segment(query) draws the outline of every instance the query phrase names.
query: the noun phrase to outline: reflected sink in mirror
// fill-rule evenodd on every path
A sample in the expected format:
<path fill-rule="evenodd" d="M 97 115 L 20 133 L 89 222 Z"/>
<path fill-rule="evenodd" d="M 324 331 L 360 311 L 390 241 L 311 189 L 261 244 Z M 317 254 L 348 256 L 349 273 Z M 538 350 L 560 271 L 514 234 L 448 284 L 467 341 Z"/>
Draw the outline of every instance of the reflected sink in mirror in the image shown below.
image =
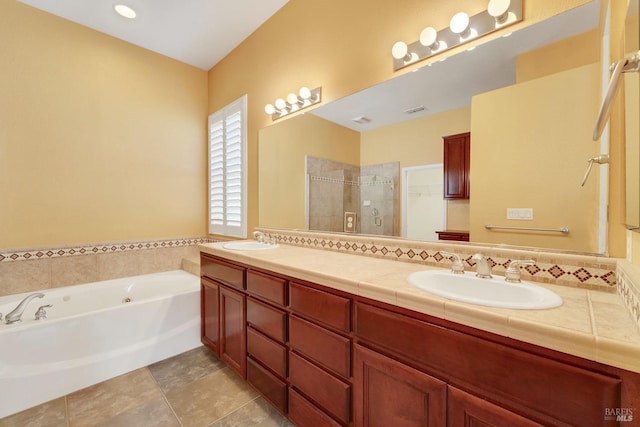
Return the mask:
<path fill-rule="evenodd" d="M 274 249 L 278 247 L 278 244 L 270 244 L 252 240 L 246 241 L 238 241 L 230 242 L 223 244 L 223 249 L 234 250 L 263 250 Z"/>
<path fill-rule="evenodd" d="M 502 308 L 519 309 L 544 309 L 557 307 L 563 304 L 561 297 L 547 289 L 529 282 L 511 283 L 505 281 L 503 276 L 495 276 L 490 279 L 477 278 L 474 273 L 455 274 L 449 271 L 435 270 L 430 270 L 412 273 L 407 280 L 413 286 L 428 293 L 454 300 L 479 305 Z"/>

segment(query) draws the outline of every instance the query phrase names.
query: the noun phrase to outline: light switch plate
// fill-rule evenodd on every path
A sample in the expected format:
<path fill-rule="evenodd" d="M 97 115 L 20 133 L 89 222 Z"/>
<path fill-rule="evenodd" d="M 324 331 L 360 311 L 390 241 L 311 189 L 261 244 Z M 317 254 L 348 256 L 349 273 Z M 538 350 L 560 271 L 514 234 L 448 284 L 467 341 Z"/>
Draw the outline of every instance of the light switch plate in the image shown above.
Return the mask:
<path fill-rule="evenodd" d="M 516 220 L 533 220 L 533 208 L 507 208 L 507 219 Z"/>

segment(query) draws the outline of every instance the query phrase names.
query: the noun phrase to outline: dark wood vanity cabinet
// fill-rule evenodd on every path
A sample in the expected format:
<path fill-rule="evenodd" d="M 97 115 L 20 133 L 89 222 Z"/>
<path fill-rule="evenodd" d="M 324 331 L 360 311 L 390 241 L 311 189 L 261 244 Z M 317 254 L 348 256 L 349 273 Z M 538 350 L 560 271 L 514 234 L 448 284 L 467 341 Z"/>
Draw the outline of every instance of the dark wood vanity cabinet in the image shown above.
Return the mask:
<path fill-rule="evenodd" d="M 444 145 L 443 149 L 444 153 L 443 163 L 444 173 L 444 199 L 468 199 L 470 194 L 469 187 L 470 151 L 470 132 L 462 133 L 443 137 Z"/>
<path fill-rule="evenodd" d="M 605 419 L 606 410 L 629 406 L 638 400 L 640 375 L 499 336 L 293 278 L 227 262 L 223 259 L 202 254 L 202 342 L 242 376 L 281 412 L 299 427 L 400 426 L 606 426 L 619 424 Z"/>

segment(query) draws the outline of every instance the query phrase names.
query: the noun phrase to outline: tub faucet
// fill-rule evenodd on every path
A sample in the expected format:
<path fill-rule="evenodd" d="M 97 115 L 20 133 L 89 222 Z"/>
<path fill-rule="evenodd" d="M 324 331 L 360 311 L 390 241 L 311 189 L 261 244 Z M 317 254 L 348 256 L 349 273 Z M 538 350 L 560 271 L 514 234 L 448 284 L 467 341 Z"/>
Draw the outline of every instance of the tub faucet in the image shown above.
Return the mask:
<path fill-rule="evenodd" d="M 14 310 L 9 313 L 5 315 L 5 323 L 8 324 L 19 322 L 26 307 L 30 301 L 36 298 L 43 298 L 45 295 L 42 293 L 35 293 L 29 295 L 22 300 Z"/>
<path fill-rule="evenodd" d="M 473 255 L 472 259 L 476 261 L 477 272 L 476 276 L 480 278 L 492 278 L 491 271 L 491 266 L 487 260 L 484 256 L 478 253 Z"/>

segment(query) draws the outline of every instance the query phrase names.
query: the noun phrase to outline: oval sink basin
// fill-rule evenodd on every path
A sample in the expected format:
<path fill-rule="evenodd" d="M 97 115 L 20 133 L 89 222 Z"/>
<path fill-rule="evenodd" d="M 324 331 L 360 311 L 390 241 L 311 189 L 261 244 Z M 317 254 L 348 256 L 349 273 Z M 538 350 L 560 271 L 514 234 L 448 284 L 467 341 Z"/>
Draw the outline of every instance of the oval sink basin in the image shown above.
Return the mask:
<path fill-rule="evenodd" d="M 477 278 L 473 272 L 466 272 L 462 274 L 454 274 L 449 271 L 433 270 L 415 272 L 408 276 L 408 282 L 413 286 L 429 293 L 450 299 L 478 305 L 503 308 L 518 309 L 543 309 L 557 307 L 563 304 L 561 297 L 547 289 L 529 282 L 513 283 L 506 282 L 503 277 L 495 277 L 491 279 L 485 279 Z"/>
<path fill-rule="evenodd" d="M 223 249 L 236 250 L 261 250 L 274 249 L 278 247 L 278 244 L 269 244 L 251 240 L 248 241 L 238 241 L 230 242 L 223 244 Z"/>

